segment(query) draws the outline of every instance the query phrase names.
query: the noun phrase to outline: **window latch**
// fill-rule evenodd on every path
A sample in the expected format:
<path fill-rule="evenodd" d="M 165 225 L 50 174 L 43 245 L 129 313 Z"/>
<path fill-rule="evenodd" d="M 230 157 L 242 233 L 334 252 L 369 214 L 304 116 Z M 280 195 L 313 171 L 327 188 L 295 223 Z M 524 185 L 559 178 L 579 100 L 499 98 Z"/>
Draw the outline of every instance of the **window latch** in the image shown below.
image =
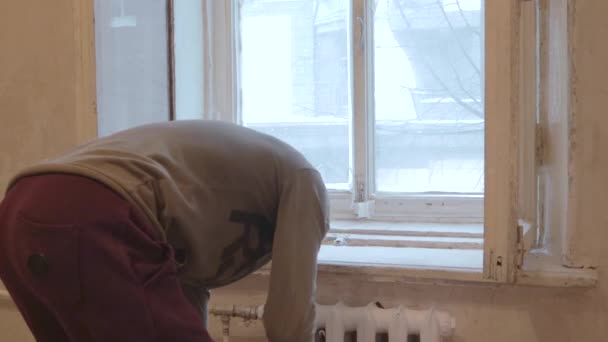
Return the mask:
<path fill-rule="evenodd" d="M 357 188 L 355 200 L 353 204 L 353 210 L 355 214 L 358 219 L 367 218 L 371 218 L 373 214 L 375 206 L 375 202 L 372 200 L 367 200 L 365 192 L 365 186 L 363 182 L 357 182 Z"/>

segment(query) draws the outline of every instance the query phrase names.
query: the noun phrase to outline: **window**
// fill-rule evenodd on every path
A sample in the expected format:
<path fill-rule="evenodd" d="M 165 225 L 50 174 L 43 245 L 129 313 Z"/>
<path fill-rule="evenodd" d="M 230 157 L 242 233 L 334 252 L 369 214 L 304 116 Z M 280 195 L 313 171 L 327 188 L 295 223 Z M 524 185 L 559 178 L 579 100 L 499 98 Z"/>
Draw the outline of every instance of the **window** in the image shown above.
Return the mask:
<path fill-rule="evenodd" d="M 567 15 L 552 20 L 546 7 L 561 6 L 537 1 L 433 0 L 238 0 L 216 1 L 160 0 L 96 0 L 98 110 L 100 135 L 150 121 L 199 118 L 227 120 L 276 136 L 297 148 L 320 170 L 331 193 L 333 226 L 320 257 L 329 269 L 350 263 L 352 272 L 378 273 L 378 265 L 391 266 L 389 271 L 418 279 L 426 277 L 495 282 L 515 282 L 524 277 L 523 258 L 530 249 L 543 246 L 547 232 L 544 208 L 549 185 L 541 164 L 543 92 L 538 91 L 547 84 L 548 49 L 541 44 L 549 20 L 566 22 Z"/>
<path fill-rule="evenodd" d="M 274 135 L 298 148 L 321 172 L 331 193 L 334 219 L 367 218 L 367 224 L 335 221 L 320 256 L 321 260 L 342 263 L 367 263 L 428 266 L 418 259 L 423 252 L 438 256 L 440 247 L 452 248 L 443 259 L 460 259 L 462 268 L 481 269 L 483 243 L 484 135 L 483 70 L 484 0 L 436 1 L 356 1 L 348 0 L 326 1 L 267 1 L 245 0 L 240 2 L 235 35 L 240 49 L 236 53 L 240 68 L 237 83 L 242 101 L 238 117 L 244 125 Z"/>
<path fill-rule="evenodd" d="M 121 0 L 101 1 L 97 0 L 95 4 L 96 23 L 95 28 L 97 80 L 98 134 L 103 136 L 122 129 L 156 121 L 170 120 L 169 62 L 167 9 L 165 0 Z"/>
<path fill-rule="evenodd" d="M 455 206 L 460 206 L 459 219 L 481 222 L 484 176 L 483 35 L 483 0 L 435 1 L 356 1 L 346 0 L 324 1 L 267 1 L 245 0 L 240 3 L 240 86 L 242 97 L 241 118 L 244 125 L 277 136 L 299 149 L 321 171 L 334 198 L 334 217 L 353 217 L 350 202 L 357 202 L 355 215 L 385 219 L 389 216 L 419 214 L 419 219 L 433 220 L 443 216 Z M 395 208 L 403 205 L 404 201 L 411 203 L 442 203 L 421 214 L 414 209 L 408 214 Z"/>

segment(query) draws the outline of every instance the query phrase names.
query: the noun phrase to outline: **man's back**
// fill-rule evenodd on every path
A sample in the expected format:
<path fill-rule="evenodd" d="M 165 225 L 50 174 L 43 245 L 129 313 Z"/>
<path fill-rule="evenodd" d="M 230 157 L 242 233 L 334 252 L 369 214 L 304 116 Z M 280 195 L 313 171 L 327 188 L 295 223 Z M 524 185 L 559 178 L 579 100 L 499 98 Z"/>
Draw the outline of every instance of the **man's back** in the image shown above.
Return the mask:
<path fill-rule="evenodd" d="M 235 125 L 214 121 L 177 121 L 140 126 L 92 141 L 65 154 L 24 171 L 22 175 L 36 172 L 61 171 L 73 172 L 96 179 L 110 186 L 138 207 L 176 249 L 187 253 L 188 262 L 181 275 L 211 287 L 221 286 L 245 275 L 248 270 L 237 264 L 256 259 L 262 264 L 269 261 L 272 235 L 274 230 L 277 206 L 282 183 L 289 180 L 299 170 L 315 170 L 301 155 L 286 144 L 264 134 Z M 246 245 L 257 251 L 246 259 L 239 249 Z M 226 255 L 225 249 L 239 240 L 244 246 L 233 246 L 235 256 Z M 238 256 L 244 260 L 232 260 Z M 221 259 L 232 259 L 227 262 Z M 257 263 L 253 267 L 262 266 Z"/>

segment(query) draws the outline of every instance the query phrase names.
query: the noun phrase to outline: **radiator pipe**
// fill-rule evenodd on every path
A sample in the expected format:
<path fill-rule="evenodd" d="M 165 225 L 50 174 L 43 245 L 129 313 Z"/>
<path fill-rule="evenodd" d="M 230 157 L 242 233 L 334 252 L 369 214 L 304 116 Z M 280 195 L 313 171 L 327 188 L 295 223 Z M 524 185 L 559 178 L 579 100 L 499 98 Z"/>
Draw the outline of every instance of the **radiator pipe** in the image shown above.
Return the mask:
<path fill-rule="evenodd" d="M 220 317 L 222 324 L 222 342 L 229 342 L 230 330 L 230 322 L 232 318 L 241 318 L 245 320 L 262 320 L 264 305 L 250 306 L 228 305 L 215 305 L 210 308 L 209 313 L 214 316 Z"/>
<path fill-rule="evenodd" d="M 264 305 L 251 306 L 229 305 L 215 305 L 210 308 L 209 313 L 214 316 L 218 316 L 221 317 L 225 316 L 230 317 L 235 317 L 242 318 L 246 320 L 261 320 L 263 316 Z"/>

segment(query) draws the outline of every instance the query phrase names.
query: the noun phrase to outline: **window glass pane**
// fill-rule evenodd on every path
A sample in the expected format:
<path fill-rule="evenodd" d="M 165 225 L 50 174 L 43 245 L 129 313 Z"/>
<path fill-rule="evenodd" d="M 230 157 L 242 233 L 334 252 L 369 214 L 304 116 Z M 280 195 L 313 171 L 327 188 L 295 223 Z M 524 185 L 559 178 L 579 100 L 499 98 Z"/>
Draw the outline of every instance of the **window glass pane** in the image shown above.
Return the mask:
<path fill-rule="evenodd" d="M 350 176 L 349 165 L 350 148 L 349 127 L 351 119 L 349 92 L 348 13 L 349 0 L 326 0 L 322 1 L 304 0 L 245 0 L 241 9 L 242 79 L 242 118 L 244 125 L 272 135 L 289 143 L 305 155 L 312 164 L 320 170 L 329 188 L 347 188 Z"/>
<path fill-rule="evenodd" d="M 167 35 L 167 7 L 166 0 L 95 0 L 95 8 L 98 124 L 98 132 L 101 136 L 134 126 L 156 121 L 165 121 L 169 119 L 169 97 Z"/>
<path fill-rule="evenodd" d="M 175 67 L 175 91 L 176 119 L 203 119 L 203 114 L 204 77 L 203 79 L 204 47 L 203 2 L 199 0 L 174 0 L 174 45 Z"/>
<path fill-rule="evenodd" d="M 483 0 L 376 0 L 374 31 L 375 108 L 376 164 L 376 190 L 383 192 L 462 192 L 483 193 L 484 187 L 483 21 Z"/>

